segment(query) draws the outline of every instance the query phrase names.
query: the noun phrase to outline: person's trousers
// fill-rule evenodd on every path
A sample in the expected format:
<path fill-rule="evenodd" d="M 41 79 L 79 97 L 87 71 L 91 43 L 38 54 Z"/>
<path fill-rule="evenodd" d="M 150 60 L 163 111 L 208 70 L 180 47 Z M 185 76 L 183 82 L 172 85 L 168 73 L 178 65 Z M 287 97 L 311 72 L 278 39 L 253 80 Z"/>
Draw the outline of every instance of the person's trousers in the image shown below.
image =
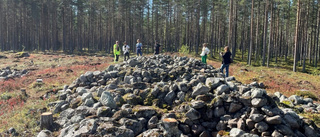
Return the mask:
<path fill-rule="evenodd" d="M 206 64 L 208 63 L 206 63 L 207 57 L 207 55 L 203 56 L 201 56 L 201 61 Z"/>
<path fill-rule="evenodd" d="M 114 62 L 118 62 L 119 58 L 119 57 L 120 56 L 115 54 L 115 57 Z"/>
<path fill-rule="evenodd" d="M 229 75 L 229 64 L 225 64 L 223 63 L 220 68 L 220 73 L 221 71 L 223 74 L 223 70 L 226 69 L 226 75 L 224 76 L 228 77 Z"/>
<path fill-rule="evenodd" d="M 138 55 L 142 56 L 142 50 L 141 49 L 137 49 L 137 56 L 140 56 Z"/>
<path fill-rule="evenodd" d="M 128 52 L 124 54 L 124 61 L 127 61 L 130 57 L 130 56 L 129 52 Z"/>

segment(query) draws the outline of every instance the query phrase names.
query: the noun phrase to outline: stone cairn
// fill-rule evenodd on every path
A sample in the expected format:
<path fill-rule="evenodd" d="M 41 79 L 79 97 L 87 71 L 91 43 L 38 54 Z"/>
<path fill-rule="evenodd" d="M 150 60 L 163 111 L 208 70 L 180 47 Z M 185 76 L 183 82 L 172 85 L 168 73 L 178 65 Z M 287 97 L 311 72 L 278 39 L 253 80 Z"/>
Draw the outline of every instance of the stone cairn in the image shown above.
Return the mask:
<path fill-rule="evenodd" d="M 48 105 L 52 110 L 53 115 L 59 114 L 54 123 L 60 125 L 60 137 L 89 136 L 100 136 L 109 137 L 113 136 L 122 137 L 132 137 L 136 136 L 141 137 L 192 137 L 196 136 L 203 137 L 211 137 L 227 135 L 232 136 L 242 136 L 253 137 L 264 136 L 281 137 L 285 136 L 290 137 L 319 137 L 320 133 L 318 128 L 313 122 L 298 115 L 296 107 L 283 107 L 281 102 L 288 101 L 294 104 L 305 104 L 315 112 L 319 111 L 319 107 L 313 103 L 312 99 L 306 99 L 296 96 L 288 98 L 278 93 L 268 95 L 265 90 L 261 88 L 264 84 L 253 83 L 246 85 L 240 83 L 233 77 L 229 77 L 225 78 L 224 75 L 210 65 L 203 64 L 199 60 L 192 58 L 162 55 L 156 55 L 149 57 L 139 57 L 133 58 L 126 62 L 110 66 L 104 71 L 87 72 L 74 81 L 74 82 L 58 92 L 58 101 L 52 102 Z M 49 130 L 44 130 L 37 136 L 50 135 Z"/>
<path fill-rule="evenodd" d="M 7 67 L 0 70 L 0 81 L 6 80 L 17 77 L 22 77 L 26 75 L 27 73 L 28 75 L 28 70 L 21 70 L 13 69 L 13 70 L 9 67 Z"/>

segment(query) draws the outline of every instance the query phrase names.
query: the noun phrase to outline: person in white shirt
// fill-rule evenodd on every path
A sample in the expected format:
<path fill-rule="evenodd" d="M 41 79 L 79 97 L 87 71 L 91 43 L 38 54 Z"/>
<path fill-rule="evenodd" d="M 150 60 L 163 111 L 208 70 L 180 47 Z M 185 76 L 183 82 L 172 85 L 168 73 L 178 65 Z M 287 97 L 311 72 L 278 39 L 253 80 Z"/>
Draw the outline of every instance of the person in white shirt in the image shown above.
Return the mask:
<path fill-rule="evenodd" d="M 125 44 L 123 46 L 124 60 L 125 61 L 126 61 L 130 58 L 129 49 L 130 49 L 129 45 L 127 45 L 126 41 L 122 44 Z"/>
<path fill-rule="evenodd" d="M 210 52 L 210 51 L 207 47 L 208 44 L 206 43 L 203 44 L 202 53 L 200 54 L 201 58 L 201 61 L 206 64 L 207 64 L 206 59 L 207 61 L 207 56 Z"/>

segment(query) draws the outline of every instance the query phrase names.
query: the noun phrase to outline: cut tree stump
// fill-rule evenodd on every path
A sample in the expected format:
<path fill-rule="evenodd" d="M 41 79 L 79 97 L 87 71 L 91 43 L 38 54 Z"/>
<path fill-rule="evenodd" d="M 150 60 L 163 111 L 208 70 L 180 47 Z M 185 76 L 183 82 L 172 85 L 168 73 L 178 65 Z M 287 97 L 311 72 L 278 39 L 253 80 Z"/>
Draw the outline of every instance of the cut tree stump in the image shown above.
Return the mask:
<path fill-rule="evenodd" d="M 51 112 L 45 112 L 41 114 L 40 123 L 40 128 L 43 129 L 43 128 L 47 129 L 51 129 L 53 124 L 53 116 Z"/>

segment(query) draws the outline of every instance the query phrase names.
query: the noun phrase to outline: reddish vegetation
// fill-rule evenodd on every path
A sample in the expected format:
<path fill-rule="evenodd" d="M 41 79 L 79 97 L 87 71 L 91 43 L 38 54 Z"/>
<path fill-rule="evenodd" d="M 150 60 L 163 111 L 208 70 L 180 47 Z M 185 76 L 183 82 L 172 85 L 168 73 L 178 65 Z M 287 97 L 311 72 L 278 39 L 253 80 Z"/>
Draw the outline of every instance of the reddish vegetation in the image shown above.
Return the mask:
<path fill-rule="evenodd" d="M 87 71 L 104 70 L 109 64 L 105 61 L 112 60 L 108 58 L 98 57 L 92 57 L 88 59 L 90 57 L 84 57 L 80 56 L 72 57 L 45 55 L 32 55 L 27 60 L 37 60 L 41 63 L 48 65 L 46 66 L 30 66 L 29 69 L 35 69 L 24 77 L 20 78 L 11 79 L 4 81 L 0 81 L 0 116 L 13 110 L 19 109 L 21 107 L 25 104 L 26 99 L 21 95 L 20 90 L 22 88 L 26 88 L 27 93 L 29 96 L 28 101 L 36 100 L 46 92 L 50 90 L 54 91 L 66 84 L 70 84 L 78 77 L 83 73 Z M 45 91 L 40 92 L 36 91 L 32 85 L 35 81 L 35 80 L 41 78 L 45 84 L 43 88 Z M 62 58 L 67 62 L 58 62 L 59 67 L 52 67 L 48 64 L 52 63 L 52 60 Z M 21 65 L 26 62 L 18 62 L 16 66 Z M 73 60 L 78 63 L 69 62 Z M 8 62 L 7 60 L 3 62 Z M 4 65 L 0 67 L 5 67 Z M 28 69 L 27 67 L 23 69 Z M 1 94 L 5 92 L 5 94 Z M 104 61 L 106 62 L 99 62 Z"/>

